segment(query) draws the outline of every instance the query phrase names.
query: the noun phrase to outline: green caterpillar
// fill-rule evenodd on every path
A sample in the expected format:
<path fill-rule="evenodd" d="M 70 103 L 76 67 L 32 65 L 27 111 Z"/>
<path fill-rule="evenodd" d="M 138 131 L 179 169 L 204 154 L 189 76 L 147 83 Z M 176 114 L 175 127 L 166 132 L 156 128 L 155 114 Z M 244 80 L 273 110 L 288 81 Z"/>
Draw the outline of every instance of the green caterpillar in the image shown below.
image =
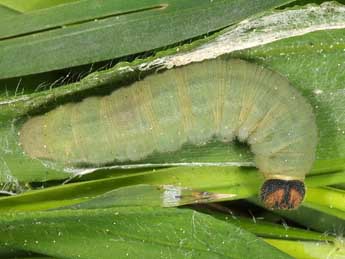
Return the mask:
<path fill-rule="evenodd" d="M 57 107 L 43 115 L 34 117 L 25 122 L 20 132 L 20 142 L 26 154 L 33 158 L 52 161 L 68 167 L 78 167 L 81 163 L 95 166 L 130 161 L 140 161 L 155 152 L 162 153 L 177 151 L 186 143 L 201 146 L 213 139 L 228 143 L 236 138 L 249 144 L 254 155 L 257 168 L 264 174 L 266 180 L 261 190 L 261 198 L 267 207 L 286 209 L 298 207 L 303 199 L 305 191 L 303 181 L 305 176 L 310 170 L 314 161 L 317 142 L 317 129 L 312 108 L 297 90 L 292 87 L 286 78 L 277 73 L 246 61 L 234 59 L 230 60 L 214 59 L 169 70 L 149 76 L 126 87 L 119 88 L 106 97 L 89 97 L 78 103 L 71 103 Z"/>

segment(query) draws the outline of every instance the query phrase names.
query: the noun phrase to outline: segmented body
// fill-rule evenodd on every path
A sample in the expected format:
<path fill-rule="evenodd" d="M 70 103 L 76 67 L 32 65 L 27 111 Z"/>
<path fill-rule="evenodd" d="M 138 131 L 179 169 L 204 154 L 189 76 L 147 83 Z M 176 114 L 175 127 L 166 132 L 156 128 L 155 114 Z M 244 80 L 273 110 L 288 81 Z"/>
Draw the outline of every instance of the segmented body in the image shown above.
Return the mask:
<path fill-rule="evenodd" d="M 311 107 L 298 91 L 294 89 L 284 77 L 277 73 L 257 65 L 240 60 L 216 59 L 172 69 L 152 75 L 127 87 L 119 88 L 106 97 L 89 97 L 78 103 L 65 104 L 43 115 L 31 118 L 22 126 L 20 141 L 24 150 L 30 157 L 49 160 L 68 166 L 76 166 L 82 163 L 96 166 L 106 164 L 144 159 L 155 152 L 162 153 L 179 150 L 184 143 L 202 145 L 213 139 L 228 143 L 236 138 L 249 144 L 255 156 L 255 162 L 260 171 L 268 178 L 302 179 L 310 169 L 314 160 L 317 138 L 317 131 L 314 115 Z"/>

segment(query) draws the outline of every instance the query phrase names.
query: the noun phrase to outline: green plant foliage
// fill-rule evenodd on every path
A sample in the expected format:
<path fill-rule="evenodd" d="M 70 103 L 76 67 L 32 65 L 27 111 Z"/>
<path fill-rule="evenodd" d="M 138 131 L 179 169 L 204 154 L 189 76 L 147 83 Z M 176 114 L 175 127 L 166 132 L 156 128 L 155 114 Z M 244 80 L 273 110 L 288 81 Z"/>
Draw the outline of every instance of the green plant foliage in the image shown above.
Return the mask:
<path fill-rule="evenodd" d="M 245 231 L 249 231 L 265 238 L 265 241 L 289 253 L 295 257 L 308 254 L 315 256 L 309 258 L 323 258 L 324 254 L 332 252 L 334 256 L 341 256 L 344 252 L 339 239 L 319 233 L 270 223 L 261 219 L 254 220 L 236 216 L 206 211 L 210 216 L 188 209 L 160 209 L 159 198 L 163 196 L 159 188 L 148 185 L 138 185 L 118 189 L 91 201 L 82 203 L 76 206 L 71 206 L 49 211 L 18 213 L 5 213 L 0 216 L 0 222 L 3 226 L 2 233 L 5 246 L 0 252 L 4 254 L 23 254 L 20 250 L 29 251 L 64 258 L 100 258 L 110 258 L 114 253 L 121 258 L 128 256 L 134 258 L 154 256 L 158 253 L 169 253 L 175 256 L 193 257 L 197 255 L 203 258 L 208 256 L 219 257 L 242 258 L 248 248 L 260 250 L 254 258 L 278 258 L 282 255 L 264 245 L 261 241 Z M 296 250 L 291 249 L 294 243 L 300 248 Z M 320 255 L 314 252 L 320 248 Z"/>
<path fill-rule="evenodd" d="M 40 190 L 30 191 L 17 196 L 3 197 L 0 201 L 0 212 L 13 211 L 26 211 L 50 209 L 81 203 L 83 203 L 76 206 L 84 206 L 83 201 L 88 206 L 93 203 L 98 204 L 99 199 L 105 200 L 112 205 L 119 201 L 113 199 L 113 196 L 119 195 L 117 188 L 135 185 L 145 184 L 154 185 L 158 187 L 163 198 L 154 199 L 150 196 L 144 196 L 151 198 L 144 203 L 151 206 L 159 204 L 167 207 L 200 202 L 207 202 L 223 200 L 234 200 L 256 196 L 263 179 L 254 169 L 234 167 L 202 167 L 198 168 L 188 167 L 175 167 L 166 169 L 137 172 L 129 172 L 104 179 L 86 181 L 57 186 Z M 344 173 L 335 172 L 327 174 L 322 177 L 315 175 L 308 176 L 306 180 L 307 188 L 333 184 L 335 179 L 339 182 L 344 181 Z M 121 193 L 128 192 L 127 195 L 120 196 L 129 198 L 121 203 L 125 204 L 129 204 L 129 200 L 136 205 L 137 199 L 133 201 L 133 197 L 141 197 L 145 194 L 147 190 L 140 189 L 138 194 L 128 189 L 121 189 Z M 169 200 L 164 199 L 164 193 L 169 193 L 169 190 L 181 198 Z M 214 178 L 210 182 L 210 175 Z M 164 186 L 171 186 L 171 188 L 164 188 Z M 310 203 L 307 196 L 306 201 Z M 203 191 L 210 192 L 204 194 Z M 324 206 L 323 203 L 318 206 Z M 222 194 L 218 196 L 215 194 Z"/>
<path fill-rule="evenodd" d="M 340 215 L 331 215 L 335 214 L 333 210 L 327 207 L 311 208 L 303 207 L 297 211 L 290 213 L 279 212 L 279 214 L 296 222 L 300 223 L 309 228 L 315 230 L 322 232 L 331 233 L 335 233 L 342 236 L 344 232 L 344 212 Z"/>
<path fill-rule="evenodd" d="M 255 1 L 242 0 L 186 1 L 169 0 L 165 2 L 155 0 L 135 1 L 102 1 L 103 5 L 98 5 L 99 1 L 12 1 L 0 0 L 0 79 L 14 77 L 9 90 L 4 80 L 0 81 L 0 183 L 3 190 L 27 191 L 17 196 L 4 196 L 0 198 L 0 258 L 88 258 L 153 258 L 158 257 L 193 258 L 343 258 L 345 249 L 342 237 L 345 224 L 344 189 L 345 179 L 345 134 L 344 97 L 345 18 L 343 6 L 334 3 L 322 6 L 322 10 L 317 5 L 301 6 L 259 13 L 268 9 L 293 2 L 285 0 Z M 44 165 L 40 161 L 27 158 L 18 145 L 18 130 L 23 119 L 30 113 L 40 113 L 65 102 L 79 100 L 90 94 L 103 94 L 166 66 L 171 58 L 182 62 L 185 54 L 198 53 L 204 49 L 211 53 L 228 46 L 218 45 L 219 39 L 233 34 L 230 44 L 239 43 L 227 55 L 257 63 L 283 74 L 313 104 L 319 131 L 319 141 L 316 164 L 306 179 L 307 195 L 303 204 L 297 211 L 264 212 L 256 198 L 262 179 L 255 168 L 226 166 L 137 168 L 133 169 L 102 168 L 90 175 L 85 171 L 70 173 Z M 154 50 L 154 56 L 129 62 L 120 62 L 114 67 L 93 73 L 75 83 L 40 91 L 40 82 L 56 73 L 48 71 L 117 58 L 132 60 L 133 54 Z M 180 158 L 185 162 L 229 161 L 243 165 L 251 165 L 252 156 L 246 147 L 235 145 L 230 146 L 212 143 L 202 148 L 188 147 L 170 156 L 170 162 Z M 27 89 L 26 81 L 21 85 L 21 76 L 44 71 L 50 72 L 32 80 L 37 87 Z M 227 204 L 234 212 L 220 204 L 174 208 L 180 205 L 211 202 L 224 200 L 232 201 Z M 249 199 L 249 209 L 232 202 L 239 199 Z M 233 25 L 210 36 L 204 35 L 232 24 Z M 242 23 L 237 22 L 256 14 Z M 187 38 L 191 43 L 181 45 Z M 222 213 L 214 211 L 221 206 Z M 281 219 L 289 222 L 280 225 Z M 304 0 L 298 4 L 313 2 Z M 292 221 L 298 224 L 291 228 Z"/>
<path fill-rule="evenodd" d="M 101 3 L 108 8 L 92 8 L 99 3 L 92 1 L 83 1 L 41 10 L 36 13 L 23 14 L 22 19 L 29 22 L 21 23 L 15 30 L 18 34 L 14 35 L 5 28 L 0 28 L 0 38 L 5 37 L 0 42 L 0 78 L 14 77 L 86 64 L 147 51 L 202 35 L 222 28 L 256 13 L 281 5 L 291 1 L 283 0 L 254 1 L 244 0 L 235 1 L 225 0 L 217 0 L 213 1 L 205 0 L 182 1 L 170 0 L 162 2 L 157 0 L 133 1 L 108 0 Z M 13 60 L 30 60 L 30 63 L 24 62 L 19 62 L 12 66 Z M 10 24 L 10 20 L 0 21 L 0 24 Z M 65 20 L 60 17 L 69 12 Z M 76 20 L 80 13 L 82 13 L 81 20 Z M 50 23 L 45 25 L 48 18 Z"/>
<path fill-rule="evenodd" d="M 336 241 L 334 244 L 332 244 L 325 242 L 317 242 L 301 241 L 295 242 L 297 241 L 280 240 L 270 239 L 266 239 L 266 242 L 286 251 L 289 254 L 295 257 L 299 258 L 308 259 L 327 258 L 340 259 L 345 257 L 345 251 L 343 245 L 343 240 Z"/>
<path fill-rule="evenodd" d="M 225 257 L 234 258 L 244 258 L 248 256 L 255 258 L 290 258 L 290 257 L 267 245 L 252 234 L 230 224 L 198 212 L 187 209 L 164 209 L 145 207 L 114 207 L 116 208 L 85 210 L 64 210 L 45 212 L 37 212 L 18 214 L 4 214 L 0 216 L 0 223 L 2 227 L 0 240 L 13 247 L 57 257 L 66 258 L 113 258 L 114 254 L 119 258 L 153 258 L 170 256 L 176 258 L 221 258 Z"/>
<path fill-rule="evenodd" d="M 48 8 L 63 4 L 67 4 L 78 0 L 48 0 L 50 1 L 44 0 L 0 0 L 0 5 L 2 5 L 17 11 L 20 12 L 26 12 L 33 11 L 39 9 Z"/>
<path fill-rule="evenodd" d="M 20 13 L 16 11 L 6 7 L 7 6 L 1 6 L 0 4 L 0 17 L 6 17 L 16 15 Z"/>

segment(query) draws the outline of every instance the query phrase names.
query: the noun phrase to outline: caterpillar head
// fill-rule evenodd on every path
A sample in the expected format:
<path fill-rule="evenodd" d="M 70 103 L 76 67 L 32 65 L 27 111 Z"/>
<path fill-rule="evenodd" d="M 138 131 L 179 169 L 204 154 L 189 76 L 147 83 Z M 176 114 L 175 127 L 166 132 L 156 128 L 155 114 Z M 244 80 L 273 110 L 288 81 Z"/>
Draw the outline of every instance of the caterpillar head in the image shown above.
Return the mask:
<path fill-rule="evenodd" d="M 298 208 L 303 200 L 305 193 L 305 187 L 303 181 L 299 180 L 293 180 L 273 179 L 269 179 L 264 182 L 261 188 L 261 200 L 266 208 L 273 209 L 280 209 L 285 210 Z"/>

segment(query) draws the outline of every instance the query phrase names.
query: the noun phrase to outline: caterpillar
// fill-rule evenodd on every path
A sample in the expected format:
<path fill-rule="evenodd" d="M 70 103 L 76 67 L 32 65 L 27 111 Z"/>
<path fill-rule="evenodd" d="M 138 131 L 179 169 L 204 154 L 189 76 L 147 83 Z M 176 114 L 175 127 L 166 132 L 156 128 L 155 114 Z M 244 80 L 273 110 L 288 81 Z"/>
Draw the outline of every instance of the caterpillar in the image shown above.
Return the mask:
<path fill-rule="evenodd" d="M 166 153 L 178 150 L 186 143 L 198 146 L 203 145 L 214 139 L 220 142 L 229 143 L 235 139 L 248 143 L 253 154 L 256 167 L 263 173 L 265 180 L 261 188 L 261 200 L 267 208 L 288 209 L 297 208 L 303 200 L 305 193 L 304 178 L 311 168 L 315 158 L 317 139 L 317 130 L 314 113 L 311 106 L 301 94 L 280 74 L 255 64 L 238 59 L 223 59 L 219 58 L 175 68 L 151 75 L 126 87 L 121 87 L 107 96 L 86 98 L 80 102 L 64 104 L 42 115 L 35 116 L 27 120 L 20 129 L 20 142 L 25 153 L 32 158 L 52 161 L 66 166 L 77 167 L 81 164 L 100 165 L 130 161 L 139 161 L 154 153 Z"/>

